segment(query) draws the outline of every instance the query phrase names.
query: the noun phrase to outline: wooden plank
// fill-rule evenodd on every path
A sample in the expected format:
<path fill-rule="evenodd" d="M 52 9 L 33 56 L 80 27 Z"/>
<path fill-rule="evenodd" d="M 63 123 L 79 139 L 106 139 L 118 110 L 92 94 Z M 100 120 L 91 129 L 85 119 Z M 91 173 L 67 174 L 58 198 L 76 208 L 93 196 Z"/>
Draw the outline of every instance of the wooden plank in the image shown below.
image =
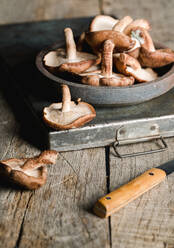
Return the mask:
<path fill-rule="evenodd" d="M 108 220 L 98 218 L 91 213 L 91 208 L 97 199 L 101 196 L 106 193 L 105 157 L 105 149 L 90 149 L 81 151 L 62 153 L 60 154 L 56 165 L 49 168 L 49 175 L 47 183 L 44 187 L 34 192 L 26 192 L 21 194 L 20 205 L 24 202 L 27 194 L 28 196 L 28 202 L 26 207 L 25 205 L 25 212 L 16 244 L 17 247 L 70 247 L 108 247 L 109 243 L 108 224 Z M 16 204 L 14 203 L 13 211 L 18 211 L 17 201 Z M 9 217 L 15 222 L 16 218 L 9 213 Z M 4 241 L 13 229 L 9 228 L 10 229 L 7 235 L 4 235 Z M 6 247 L 10 247 L 6 241 Z"/>
<path fill-rule="evenodd" d="M 111 225 L 112 243 L 113 247 L 123 247 L 130 248 L 141 247 L 145 248 L 154 247 L 158 248 L 167 247 L 173 247 L 174 241 L 174 237 L 173 233 L 174 227 L 174 217 L 173 213 L 174 203 L 174 195 L 172 189 L 174 185 L 174 174 L 170 174 L 165 181 L 126 206 L 111 216 Z M 169 160 L 174 159 L 173 149 L 174 143 L 174 137 L 166 140 L 170 148 L 167 151 L 149 155 L 145 155 L 138 157 L 134 157 L 121 159 L 113 157 L 113 150 L 111 150 L 110 157 L 110 189 L 111 191 L 128 182 L 148 169 L 155 167 Z M 156 145 L 150 141 L 145 143 L 137 144 L 126 146 L 121 148 L 121 152 L 129 153 L 154 149 Z"/>
<path fill-rule="evenodd" d="M 90 0 L 86 1 L 76 0 L 65 0 L 67 1 L 62 0 L 56 1 L 58 0 L 36 0 L 38 1 L 33 0 L 29 1 L 25 0 L 15 0 L 11 1 L 7 4 L 6 0 L 0 0 L 0 9 L 2 10 L 0 13 L 0 24 L 27 22 L 42 20 L 60 19 L 65 18 L 78 17 L 87 16 L 91 16 L 99 14 L 99 0 Z"/>
<path fill-rule="evenodd" d="M 11 188 L 10 186 L 0 182 L 0 247 L 14 247 L 16 242 L 22 221 L 23 216 L 25 212 L 25 208 L 27 204 L 30 193 L 26 194 L 19 190 L 16 192 L 15 188 Z M 30 145 L 25 142 L 22 142 L 18 135 L 19 127 L 18 123 L 16 122 L 13 114 L 9 106 L 5 100 L 1 91 L 0 94 L 0 110 L 1 114 L 0 119 L 0 160 L 5 159 L 9 157 L 23 157 L 27 154 L 28 156 L 32 155 L 34 149 Z M 23 201 L 20 201 L 21 197 L 23 198 Z"/>
<path fill-rule="evenodd" d="M 129 15 L 133 17 L 134 18 L 144 18 L 148 19 L 151 24 L 152 28 L 152 29 L 151 33 L 154 40 L 162 43 L 167 46 L 168 46 L 173 49 L 174 47 L 173 39 L 174 35 L 173 22 L 173 15 L 174 1 L 170 1 L 156 0 L 153 1 L 149 0 L 144 1 L 134 0 L 129 1 L 125 0 L 119 1 L 121 0 L 102 0 L 102 4 L 101 8 L 103 13 L 106 14 L 111 15 L 115 15 L 120 18 L 124 16 Z"/>

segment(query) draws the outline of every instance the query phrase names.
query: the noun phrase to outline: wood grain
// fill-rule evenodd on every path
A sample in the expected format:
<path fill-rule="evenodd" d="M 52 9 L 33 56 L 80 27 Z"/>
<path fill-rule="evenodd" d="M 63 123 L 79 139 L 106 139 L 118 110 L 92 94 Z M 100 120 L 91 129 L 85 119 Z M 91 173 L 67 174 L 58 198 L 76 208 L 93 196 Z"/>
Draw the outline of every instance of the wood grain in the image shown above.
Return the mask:
<path fill-rule="evenodd" d="M 50 167 L 48 181 L 44 188 L 33 193 L 32 197 L 28 206 L 25 217 L 20 238 L 18 242 L 18 247 L 102 247 L 106 247 L 109 241 L 108 230 L 108 222 L 95 217 L 91 213 L 91 208 L 97 199 L 98 195 L 102 195 L 106 190 L 105 161 L 104 149 L 100 149 L 65 153 L 60 154 L 56 165 Z M 90 166 L 90 161 L 94 161 L 94 165 Z M 35 223 L 33 228 L 34 221 Z"/>
<path fill-rule="evenodd" d="M 174 201 L 174 196 L 172 190 L 174 183 L 174 174 L 172 174 L 167 177 L 165 181 L 132 202 L 111 216 L 112 244 L 113 247 L 119 247 L 136 248 L 141 247 L 145 248 L 154 247 L 158 248 L 165 247 L 173 247 L 174 241 L 174 237 L 173 233 L 174 227 L 174 217 L 173 213 Z M 171 138 L 166 140 L 169 146 L 168 151 L 144 156 L 120 159 L 113 156 L 113 150 L 111 150 L 110 159 L 110 191 L 111 191 L 127 183 L 148 169 L 155 167 L 169 160 L 174 159 L 173 149 L 174 143 L 174 139 Z M 136 144 L 123 147 L 121 152 L 131 153 L 136 151 L 154 149 L 154 144 L 150 142 L 145 142 L 147 143 Z"/>
<path fill-rule="evenodd" d="M 2 10 L 0 13 L 0 24 L 27 22 L 42 20 L 58 19 L 75 17 L 90 16 L 99 14 L 99 0 L 90 0 L 86 1 L 78 0 L 65 0 L 67 1 L 61 0 L 36 0 L 38 1 L 33 0 L 29 1 L 25 0 L 12 0 L 7 4 L 7 0 L 0 0 L 0 9 Z"/>

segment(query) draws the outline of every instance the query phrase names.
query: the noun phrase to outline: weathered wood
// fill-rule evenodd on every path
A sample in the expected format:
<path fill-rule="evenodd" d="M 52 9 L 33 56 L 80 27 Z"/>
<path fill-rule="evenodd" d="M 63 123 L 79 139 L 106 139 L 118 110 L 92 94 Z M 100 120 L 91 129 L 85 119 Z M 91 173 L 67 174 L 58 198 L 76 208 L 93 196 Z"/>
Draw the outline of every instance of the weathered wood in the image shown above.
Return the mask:
<path fill-rule="evenodd" d="M 29 1 L 25 0 L 12 0 L 7 4 L 6 0 L 1 0 L 0 5 L 1 12 L 0 13 L 0 24 L 14 23 L 43 20 L 58 19 L 75 17 L 90 16 L 99 14 L 99 0 L 90 0 L 86 1 L 76 0 L 65 0 L 67 1 L 62 0 L 56 1 L 58 0 L 36 0 L 38 1 L 33 0 Z"/>
<path fill-rule="evenodd" d="M 55 247 L 107 247 L 109 243 L 109 234 L 108 221 L 97 218 L 91 212 L 91 208 L 99 196 L 105 195 L 107 191 L 105 165 L 105 149 L 93 149 L 75 152 L 64 153 L 60 154 L 56 165 L 48 167 L 49 174 L 47 184 L 37 191 L 24 191 L 16 189 L 9 185 L 0 184 L 0 247 Z M 38 154 L 39 150 L 25 142 L 18 134 L 18 126 L 10 109 L 3 96 L 1 94 L 0 101 L 1 118 L 0 125 L 0 131 L 1 135 L 0 142 L 0 149 L 1 159 L 5 159 L 11 157 L 29 157 Z"/>
<path fill-rule="evenodd" d="M 96 217 L 91 213 L 91 209 L 97 199 L 101 196 L 107 193 L 105 158 L 105 148 L 100 149 L 87 150 L 76 152 L 63 153 L 58 156 L 57 165 L 48 167 L 48 180 L 46 185 L 37 191 L 24 191 L 5 184 L 0 183 L 0 246 L 3 247 L 59 247 L 108 247 L 109 243 L 109 235 L 108 220 L 102 220 Z M 1 113 L 0 122 L 0 151 L 1 159 L 13 157 L 30 157 L 39 153 L 39 150 L 26 142 L 19 136 L 19 126 L 16 122 L 13 113 L 1 93 L 0 98 L 0 109 Z"/>
<path fill-rule="evenodd" d="M 174 224 L 173 208 L 174 206 L 174 196 L 172 192 L 172 189 L 174 185 L 174 174 L 171 174 L 160 184 L 123 208 L 111 216 L 112 242 L 113 247 L 125 247 L 130 248 L 141 247 L 145 248 L 154 247 L 158 248 L 165 247 L 173 247 L 174 243 L 174 234 L 173 236 Z M 139 157 L 125 158 L 124 159 L 114 158 L 112 149 L 110 156 L 110 189 L 111 191 L 130 181 L 148 169 L 155 167 L 169 160 L 174 159 L 173 149 L 174 143 L 174 139 L 172 138 L 167 140 L 169 147 L 168 151 L 149 155 L 144 155 Z M 137 151 L 143 151 L 156 148 L 154 144 L 150 142 L 126 146 L 121 148 L 121 152 L 130 153 Z"/>
<path fill-rule="evenodd" d="M 16 194 L 20 195 L 20 199 L 13 199 L 13 209 L 4 211 L 4 216 L 6 216 L 6 224 L 1 220 L 1 225 L 6 227 L 6 232 L 1 232 L 1 241 L 4 246 L 2 247 L 11 247 L 7 238 L 11 236 L 14 232 L 13 228 L 7 228 L 7 222 L 11 224 L 17 222 L 15 211 L 18 215 L 20 211 L 22 213 L 20 217 L 22 220 L 22 224 L 19 220 L 20 232 L 19 228 L 15 231 L 18 236 L 16 240 L 16 246 L 19 247 L 99 247 L 105 247 L 109 244 L 108 221 L 100 219 L 91 214 L 91 208 L 98 197 L 106 193 L 105 157 L 104 149 L 93 149 L 84 151 L 64 153 L 60 154 L 56 165 L 49 167 L 49 175 L 47 183 L 44 187 L 36 191 L 30 192 L 21 192 Z M 7 211 L 9 211 L 9 215 L 7 215 Z M 91 165 L 91 160 L 94 163 Z M 10 204 L 7 199 L 8 204 Z"/>
<path fill-rule="evenodd" d="M 151 33 L 154 40 L 162 43 L 165 45 L 171 47 L 169 48 L 174 48 L 173 37 L 174 37 L 173 22 L 173 15 L 174 1 L 170 1 L 156 0 L 153 1 L 149 0 L 144 1 L 134 0 L 129 1 L 125 0 L 102 0 L 102 6 L 101 8 L 103 13 L 106 14 L 111 15 L 115 15 L 119 18 L 121 18 L 127 15 L 129 15 L 133 18 L 146 18 L 150 23 L 152 27 Z"/>

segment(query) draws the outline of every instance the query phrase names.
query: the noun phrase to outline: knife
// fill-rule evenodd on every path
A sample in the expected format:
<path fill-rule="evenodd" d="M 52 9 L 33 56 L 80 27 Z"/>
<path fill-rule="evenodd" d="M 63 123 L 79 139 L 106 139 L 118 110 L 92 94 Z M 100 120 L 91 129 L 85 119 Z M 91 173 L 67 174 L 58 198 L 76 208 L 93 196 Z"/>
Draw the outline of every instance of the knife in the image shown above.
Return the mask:
<path fill-rule="evenodd" d="M 102 218 L 106 218 L 120 209 L 149 190 L 153 188 L 153 187 L 157 185 L 165 179 L 167 175 L 171 174 L 174 170 L 174 160 L 172 160 L 157 167 L 148 170 L 144 173 L 134 179 L 127 184 L 124 185 L 114 191 L 99 199 L 94 206 L 93 211 L 96 215 Z"/>

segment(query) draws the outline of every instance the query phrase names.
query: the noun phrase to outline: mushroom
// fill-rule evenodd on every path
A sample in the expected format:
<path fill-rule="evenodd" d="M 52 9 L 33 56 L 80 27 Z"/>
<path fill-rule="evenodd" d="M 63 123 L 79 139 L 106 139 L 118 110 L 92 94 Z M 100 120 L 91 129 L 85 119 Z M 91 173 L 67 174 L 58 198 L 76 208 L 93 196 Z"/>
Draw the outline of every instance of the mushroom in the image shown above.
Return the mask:
<path fill-rule="evenodd" d="M 66 72 L 80 73 L 86 70 L 91 66 L 101 62 L 99 61 L 95 55 L 88 53 L 82 52 L 78 52 L 76 49 L 76 45 L 74 40 L 72 30 L 69 28 L 64 29 L 66 44 L 66 49 L 62 48 L 58 48 L 57 50 L 53 51 L 51 51 L 45 55 L 43 61 L 44 59 L 45 66 L 47 66 L 51 71 L 55 72 L 60 71 L 58 72 L 63 72 L 68 71 Z"/>
<path fill-rule="evenodd" d="M 114 55 L 114 63 L 118 71 L 128 76 L 132 76 L 139 82 L 145 82 L 155 80 L 157 77 L 157 73 L 156 73 L 150 68 L 143 69 L 137 59 L 134 58 L 127 54 L 121 53 L 122 54 L 118 54 Z"/>
<path fill-rule="evenodd" d="M 129 35 L 134 42 L 135 40 L 135 45 L 129 50 L 124 52 L 131 56 L 138 59 L 140 51 L 140 47 L 144 47 L 149 50 L 152 51 L 156 50 L 155 49 L 152 39 L 150 35 L 146 29 L 142 27 L 132 27 L 132 29 L 130 31 Z"/>
<path fill-rule="evenodd" d="M 169 48 L 161 49 L 156 50 L 152 39 L 150 35 L 147 30 L 141 27 L 136 27 L 131 30 L 131 36 L 135 37 L 135 39 L 137 39 L 141 45 L 140 51 L 138 59 L 141 65 L 141 66 L 146 67 L 154 68 L 159 67 L 161 67 L 171 63 L 174 62 L 174 52 L 170 49 Z"/>
<path fill-rule="evenodd" d="M 134 45 L 135 43 L 131 38 L 124 34 L 120 32 L 112 30 L 106 30 L 104 31 L 86 32 L 85 37 L 85 38 L 87 42 L 92 48 L 94 52 L 94 53 L 98 54 L 101 53 L 102 46 L 104 41 L 107 40 L 111 40 L 113 43 L 115 48 L 120 51 L 123 51 L 131 49 Z"/>
<path fill-rule="evenodd" d="M 126 16 L 124 17 L 116 23 L 112 29 L 112 30 L 116 31 L 123 32 L 124 29 L 131 23 L 132 23 L 133 19 L 129 16 Z"/>
<path fill-rule="evenodd" d="M 173 62 L 174 62 L 174 51 L 173 51 L 170 49 L 161 49 L 153 51 L 150 51 L 142 47 L 140 51 L 139 58 L 138 57 L 140 64 L 144 67 L 148 67 L 155 68 L 164 66 L 169 64 Z"/>
<path fill-rule="evenodd" d="M 46 183 L 47 175 L 47 170 L 45 166 L 45 165 L 50 164 L 55 164 L 57 157 L 58 153 L 55 151 L 48 150 L 43 152 L 38 156 L 33 158 L 24 158 L 18 159 L 14 158 L 6 160 L 2 160 L 0 163 L 0 173 L 3 177 L 11 182 L 23 187 L 24 188 L 32 190 L 40 187 Z"/>
<path fill-rule="evenodd" d="M 150 51 L 155 51 L 155 47 L 152 39 L 149 33 L 145 28 L 141 27 L 135 27 L 134 29 L 133 27 L 130 33 L 131 38 L 134 39 L 138 40 L 140 44 L 140 46 Z"/>
<path fill-rule="evenodd" d="M 113 73 L 112 70 L 112 61 L 113 61 L 112 57 L 114 46 L 113 42 L 110 40 L 106 40 L 104 43 L 102 54 L 102 59 L 101 70 L 95 71 L 88 73 L 83 73 L 79 75 L 82 77 L 82 83 L 95 86 L 100 86 L 98 85 L 105 86 L 125 86 L 132 85 L 134 82 L 134 78 L 132 77 L 126 77 L 120 74 Z"/>
<path fill-rule="evenodd" d="M 133 21 L 128 25 L 126 26 L 124 30 L 123 29 L 124 34 L 129 35 L 132 29 L 134 28 L 141 27 L 147 30 L 150 30 L 151 28 L 149 22 L 145 19 L 137 19 Z"/>
<path fill-rule="evenodd" d="M 92 21 L 90 24 L 89 29 L 90 32 L 98 31 L 107 30 L 112 30 L 112 29 L 114 26 L 119 20 L 116 19 L 111 17 L 112 16 L 104 15 L 97 15 Z"/>
<path fill-rule="evenodd" d="M 45 107 L 43 111 L 43 119 L 46 124 L 51 127 L 58 130 L 62 130 L 80 127 L 84 125 L 86 123 L 92 120 L 96 115 L 95 109 L 89 104 L 84 102 L 81 102 L 79 98 L 77 102 L 71 101 L 71 98 L 70 91 L 67 85 L 62 85 L 62 93 L 63 97 L 62 99 L 62 103 L 54 103 L 49 106 L 50 107 Z"/>

